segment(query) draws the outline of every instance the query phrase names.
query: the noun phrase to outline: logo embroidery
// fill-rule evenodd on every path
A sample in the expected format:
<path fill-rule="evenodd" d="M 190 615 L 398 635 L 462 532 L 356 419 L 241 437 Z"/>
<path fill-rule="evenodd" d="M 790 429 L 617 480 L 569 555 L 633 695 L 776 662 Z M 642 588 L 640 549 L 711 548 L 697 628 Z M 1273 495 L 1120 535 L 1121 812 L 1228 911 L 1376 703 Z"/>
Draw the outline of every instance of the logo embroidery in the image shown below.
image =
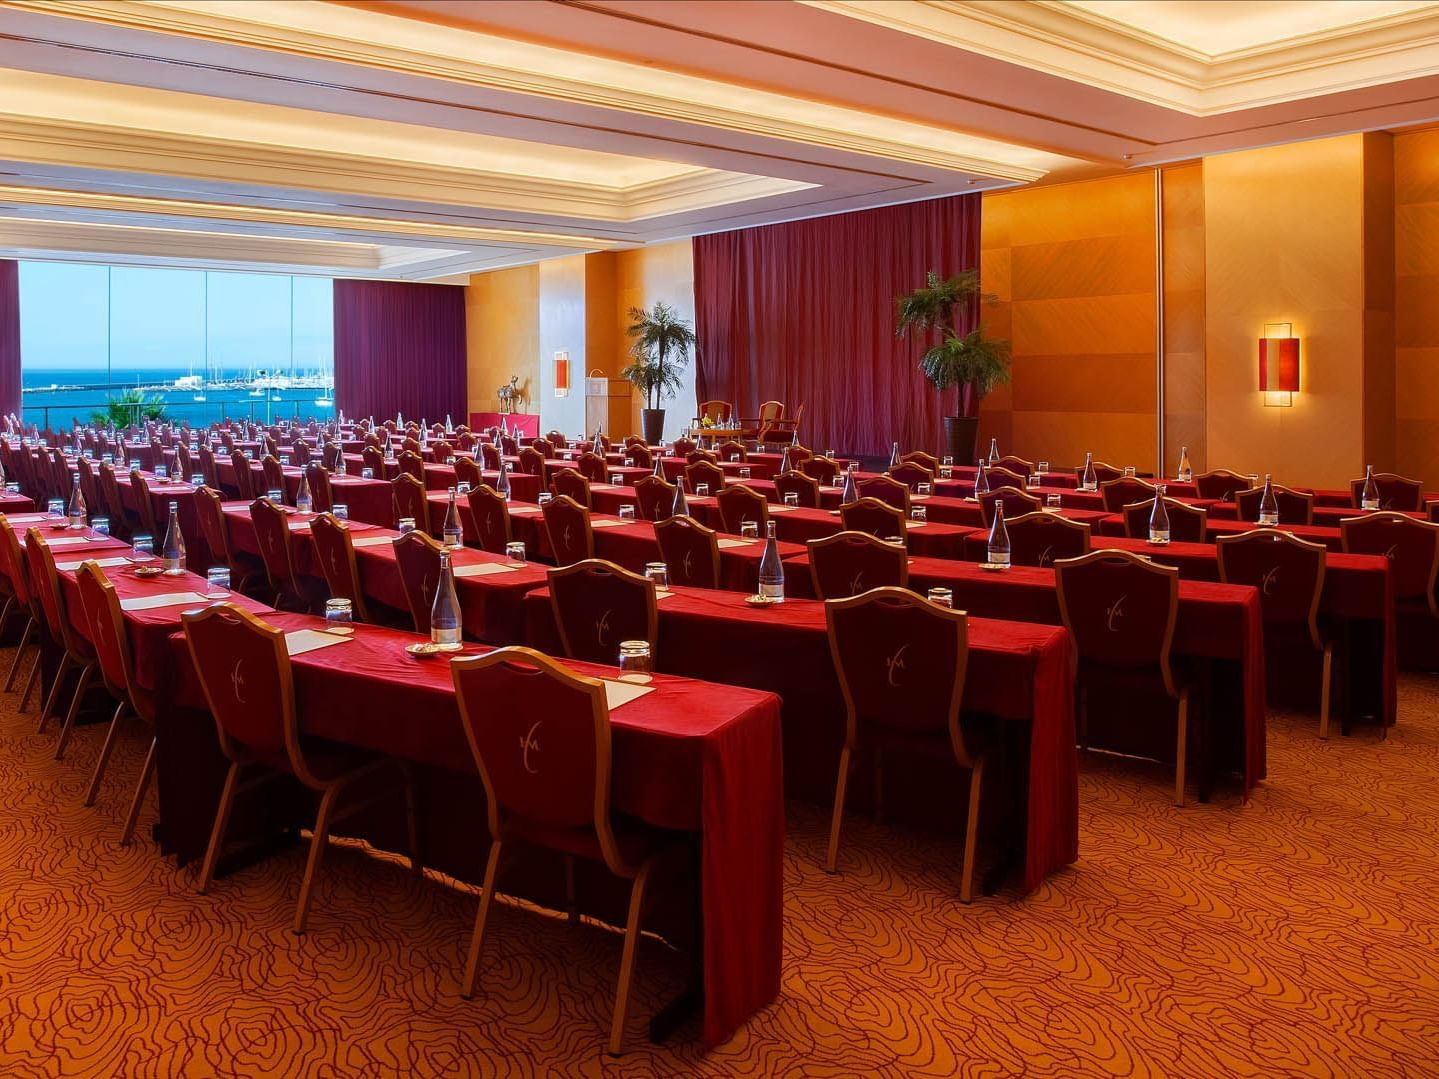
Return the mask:
<path fill-rule="evenodd" d="M 687 551 L 683 558 L 682 565 L 685 579 L 689 580 L 693 579 L 692 565 L 693 551 Z"/>
<path fill-rule="evenodd" d="M 1118 628 L 1115 623 L 1118 619 L 1122 618 L 1124 613 L 1122 607 L 1123 603 L 1127 598 L 1127 594 L 1121 596 L 1107 609 L 1106 616 L 1106 621 L 1107 629 L 1111 632 L 1119 632 Z"/>
<path fill-rule="evenodd" d="M 242 660 L 237 660 L 230 676 L 232 687 L 237 703 L 243 704 L 247 703 L 245 696 L 242 692 L 242 688 L 245 684 L 245 680 L 241 672 Z"/>
<path fill-rule="evenodd" d="M 1264 574 L 1262 578 L 1261 590 L 1263 595 L 1272 595 L 1272 590 L 1276 580 L 1280 567 L 1276 565 Z"/>
<path fill-rule="evenodd" d="M 1045 548 L 1041 553 L 1038 560 L 1038 565 L 1041 567 L 1051 564 L 1054 560 L 1053 547 L 1052 545 Z"/>
<path fill-rule="evenodd" d="M 859 595 L 863 589 L 862 585 L 863 571 L 862 569 L 856 573 L 850 584 L 850 595 Z"/>
<path fill-rule="evenodd" d="M 906 669 L 902 658 L 909 645 L 904 644 L 890 657 L 886 660 L 888 685 L 897 687 L 901 684 L 896 678 L 896 671 L 902 671 Z"/>
<path fill-rule="evenodd" d="M 611 610 L 606 609 L 596 621 L 595 627 L 596 639 L 596 643 L 600 645 L 606 644 L 606 638 L 609 631 L 609 622 Z"/>
<path fill-rule="evenodd" d="M 538 753 L 540 749 L 537 737 L 537 732 L 543 721 L 536 721 L 529 730 L 520 740 L 520 745 L 522 752 L 522 764 L 528 774 L 538 774 L 539 768 L 531 766 L 530 752 Z"/>

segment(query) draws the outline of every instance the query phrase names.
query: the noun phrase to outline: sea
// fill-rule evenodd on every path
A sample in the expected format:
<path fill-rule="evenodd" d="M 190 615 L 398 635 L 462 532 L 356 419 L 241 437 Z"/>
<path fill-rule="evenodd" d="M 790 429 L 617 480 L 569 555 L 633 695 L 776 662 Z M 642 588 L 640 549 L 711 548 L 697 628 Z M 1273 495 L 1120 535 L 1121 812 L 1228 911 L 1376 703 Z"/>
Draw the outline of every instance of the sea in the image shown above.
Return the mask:
<path fill-rule="evenodd" d="M 81 369 L 46 368 L 27 370 L 22 367 L 22 421 L 37 424 L 41 429 L 60 430 L 90 422 L 92 413 L 104 411 L 109 399 L 138 388 L 149 398 L 158 398 L 164 405 L 166 418 L 199 426 L 226 419 L 248 419 L 266 423 L 283 418 L 327 420 L 335 416 L 332 369 L 291 373 L 260 369 L 230 370 L 212 369 L 208 375 L 196 375 L 186 369 L 109 370 Z"/>

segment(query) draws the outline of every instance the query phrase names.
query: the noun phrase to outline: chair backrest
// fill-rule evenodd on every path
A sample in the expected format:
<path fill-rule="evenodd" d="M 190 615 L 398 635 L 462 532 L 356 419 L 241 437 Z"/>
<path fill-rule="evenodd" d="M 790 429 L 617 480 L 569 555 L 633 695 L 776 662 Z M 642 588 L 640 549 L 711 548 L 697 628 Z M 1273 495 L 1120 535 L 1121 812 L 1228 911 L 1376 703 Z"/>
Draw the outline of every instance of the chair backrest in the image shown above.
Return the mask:
<path fill-rule="evenodd" d="M 1424 598 L 1434 614 L 1439 618 L 1439 605 L 1435 596 L 1435 582 L 1439 567 L 1439 525 L 1421 521 L 1398 512 L 1381 511 L 1361 516 L 1343 519 L 1340 523 L 1342 546 L 1345 553 L 1374 554 L 1386 556 L 1390 561 L 1396 599 Z"/>
<path fill-rule="evenodd" d="M 1166 497 L 1164 503 L 1170 526 L 1170 539 L 1180 542 L 1207 543 L 1207 508 L 1195 506 Z M 1153 497 L 1146 500 L 1126 505 L 1122 511 L 1125 535 L 1131 538 L 1147 539 L 1149 522 L 1153 511 Z"/>
<path fill-rule="evenodd" d="M 1124 506 L 1135 502 L 1153 499 L 1157 493 L 1157 486 L 1137 478 L 1120 476 L 1122 477 L 1100 481 L 1099 488 L 1104 508 L 1109 513 L 1120 513 Z"/>
<path fill-rule="evenodd" d="M 1314 494 L 1300 492 L 1278 485 L 1272 485 L 1278 510 L 1279 523 L 1308 525 L 1313 524 Z M 1234 498 L 1239 520 L 1258 522 L 1263 491 L 1261 487 L 1234 492 Z"/>
<path fill-rule="evenodd" d="M 327 584 L 331 597 L 351 600 L 353 616 L 361 621 L 369 621 L 361 580 L 348 525 L 328 511 L 312 519 L 311 530 L 315 546 L 315 555 Z"/>
<path fill-rule="evenodd" d="M 795 462 L 791 456 L 791 466 L 797 466 L 802 473 L 814 479 L 821 484 L 830 484 L 841 471 L 841 467 L 838 462 L 830 458 L 822 456 L 812 456 L 801 462 Z"/>
<path fill-rule="evenodd" d="M 305 438 L 296 437 L 292 449 L 294 463 L 302 468 L 309 464 L 313 456 L 310 444 Z"/>
<path fill-rule="evenodd" d="M 858 481 L 856 485 L 857 491 L 861 498 L 870 498 L 887 504 L 899 510 L 904 516 L 908 517 L 911 501 L 910 489 L 904 484 L 887 476 L 877 476 Z"/>
<path fill-rule="evenodd" d="M 572 468 L 553 469 L 550 486 L 555 494 L 566 496 L 588 509 L 592 507 L 590 482 L 584 475 Z"/>
<path fill-rule="evenodd" d="M 799 505 L 812 508 L 819 508 L 821 504 L 820 486 L 819 481 L 801 472 L 791 470 L 776 477 L 774 481 L 776 491 L 782 502 L 787 494 L 796 494 Z"/>
<path fill-rule="evenodd" d="M 492 471 L 498 471 L 502 463 L 502 456 L 499 448 L 492 443 L 481 443 L 480 450 L 482 465 L 485 470 Z"/>
<path fill-rule="evenodd" d="M 28 578 L 32 593 L 39 600 L 39 607 L 50 636 L 56 642 L 62 644 L 69 650 L 68 627 L 53 556 L 40 530 L 34 526 L 27 530 L 24 551 Z"/>
<path fill-rule="evenodd" d="M 1238 491 L 1247 490 L 1252 486 L 1248 477 L 1226 469 L 1215 469 L 1197 476 L 1194 480 L 1197 496 L 1203 499 L 1228 500 Z"/>
<path fill-rule="evenodd" d="M 543 454 L 532 446 L 526 446 L 518 452 L 518 467 L 520 471 L 542 477 L 542 482 L 546 472 L 545 459 Z"/>
<path fill-rule="evenodd" d="M 998 465 L 991 465 L 985 467 L 985 473 L 990 490 L 1005 487 L 1021 490 L 1027 489 L 1027 479 L 1025 475 Z"/>
<path fill-rule="evenodd" d="M 557 449 L 566 449 L 568 445 L 567 439 L 563 433 L 557 430 L 551 430 L 544 435 L 544 439 Z"/>
<path fill-rule="evenodd" d="M 152 534 L 157 545 L 162 540 L 161 525 L 155 515 L 154 503 L 150 495 L 148 480 L 141 471 L 132 471 L 129 476 L 141 532 Z"/>
<path fill-rule="evenodd" d="M 99 468 L 100 489 L 103 496 L 103 503 L 112 521 L 112 531 L 124 527 L 125 517 L 125 506 L 113 465 L 102 462 Z"/>
<path fill-rule="evenodd" d="M 551 458 L 555 456 L 555 446 L 547 439 L 538 436 L 531 441 L 530 447 L 540 454 L 544 458 Z"/>
<path fill-rule="evenodd" d="M 476 461 L 471 457 L 457 457 L 454 466 L 457 485 L 461 483 L 468 483 L 472 489 L 481 485 L 484 481 L 482 471 Z"/>
<path fill-rule="evenodd" d="M 785 406 L 782 402 L 772 400 L 763 402 L 760 407 L 758 420 L 761 426 L 779 420 L 783 418 Z"/>
<path fill-rule="evenodd" d="M 1056 560 L 1079 557 L 1090 552 L 1092 530 L 1088 524 L 1066 518 L 1059 514 L 1040 511 L 1021 514 L 1011 519 L 1006 509 L 1006 524 L 1011 546 L 1011 560 L 1014 564 L 1042 567 L 1052 565 Z"/>
<path fill-rule="evenodd" d="M 672 584 L 717 589 L 721 581 L 720 554 L 717 532 L 688 517 L 669 517 L 655 522 L 655 536 Z"/>
<path fill-rule="evenodd" d="M 699 485 L 708 485 L 710 495 L 716 495 L 723 489 L 725 482 L 725 474 L 719 466 L 707 460 L 698 460 L 686 466 L 684 475 L 690 492 L 697 492 Z"/>
<path fill-rule="evenodd" d="M 1156 564 L 1125 551 L 1099 550 L 1077 558 L 1057 561 L 1054 566 L 1061 618 L 1075 640 L 1081 662 L 1121 668 L 1158 668 L 1170 697 L 1178 695 L 1170 665 L 1170 654 L 1178 606 L 1178 569 Z"/>
<path fill-rule="evenodd" d="M 901 587 L 882 587 L 849 598 L 826 601 L 825 610 L 832 659 L 846 703 L 846 744 L 853 746 L 859 726 L 877 725 L 910 734 L 949 734 L 953 750 L 960 763 L 969 766 L 975 758 L 962 724 L 961 707 L 967 670 L 967 613 L 939 606 Z"/>
<path fill-rule="evenodd" d="M 10 588 L 19 604 L 33 607 L 31 591 L 29 587 L 29 572 L 23 551 L 13 527 L 4 515 L 0 513 L 0 571 L 8 581 Z"/>
<path fill-rule="evenodd" d="M 607 464 L 603 457 L 593 451 L 585 451 L 575 461 L 575 466 L 581 475 L 594 484 L 607 482 L 608 474 Z"/>
<path fill-rule="evenodd" d="M 1259 592 L 1264 621 L 1270 625 L 1305 626 L 1316 648 L 1323 648 L 1317 618 L 1326 569 L 1326 548 L 1321 544 L 1305 541 L 1277 529 L 1263 528 L 1238 535 L 1222 535 L 1215 540 L 1220 581 L 1224 583 L 1255 586 Z"/>
<path fill-rule="evenodd" d="M 1038 497 L 1013 487 L 1005 486 L 995 488 L 978 496 L 978 500 L 982 521 L 987 528 L 993 520 L 995 503 L 1003 503 L 1006 520 L 1042 510 L 1043 504 Z"/>
<path fill-rule="evenodd" d="M 605 560 L 590 558 L 548 572 L 548 579 L 553 613 L 565 655 L 571 658 L 612 665 L 617 662 L 620 643 L 627 640 L 644 640 L 650 644 L 653 656 L 657 641 L 658 624 L 656 587 L 652 581 Z"/>
<path fill-rule="evenodd" d="M 379 479 L 385 478 L 385 460 L 383 452 L 377 445 L 365 445 L 361 451 L 362 467 L 370 469 L 374 478 Z"/>
<path fill-rule="evenodd" d="M 219 490 L 221 486 L 214 452 L 208 444 L 202 443 L 199 449 L 199 456 L 200 470 L 207 486 Z"/>
<path fill-rule="evenodd" d="M 638 507 L 639 516 L 645 520 L 660 521 L 667 520 L 672 514 L 676 490 L 676 486 L 655 475 L 638 478 L 634 485 Z"/>
<path fill-rule="evenodd" d="M 124 617 L 116 590 L 95 560 L 85 560 L 75 574 L 88 637 L 95 653 L 104 682 L 112 695 L 127 698 L 139 709 L 147 705 L 149 698 L 136 684 L 133 664 Z M 153 719 L 152 715 L 142 714 L 142 718 Z"/>
<path fill-rule="evenodd" d="M 331 512 L 334 503 L 330 469 L 317 461 L 303 466 L 312 499 L 312 508 L 314 512 Z"/>
<path fill-rule="evenodd" d="M 908 587 L 908 553 L 903 546 L 886 542 L 868 533 L 855 531 L 843 531 L 829 536 L 808 541 L 811 576 L 817 597 L 824 600 L 847 598 L 880 587 Z"/>
<path fill-rule="evenodd" d="M 905 485 L 912 491 L 916 490 L 919 483 L 931 483 L 934 478 L 935 472 L 922 466 L 917 462 L 903 462 L 888 470 L 888 475 L 893 479 Z"/>
<path fill-rule="evenodd" d="M 1125 478 L 1123 469 L 1114 467 L 1102 462 L 1094 461 L 1092 467 L 1096 481 L 1101 484 L 1109 480 Z M 1075 467 L 1076 476 L 1082 479 L 1085 469 L 1084 464 Z"/>
<path fill-rule="evenodd" d="M 648 468 L 653 467 L 654 455 L 648 446 L 641 442 L 626 443 L 625 458 L 633 467 Z"/>
<path fill-rule="evenodd" d="M 1027 479 L 1032 477 L 1035 468 L 1034 463 L 1015 455 L 1004 455 L 992 464 L 997 467 L 1001 467 L 1013 473 L 1023 475 Z"/>
<path fill-rule="evenodd" d="M 941 462 L 935 456 L 924 451 L 914 450 L 902 455 L 899 459 L 900 463 L 915 463 L 932 474 L 937 474 Z"/>
<path fill-rule="evenodd" d="M 890 504 L 871 497 L 863 497 L 854 502 L 840 506 L 841 520 L 844 530 L 865 532 L 883 539 L 894 537 L 904 538 L 907 534 L 905 513 Z"/>
<path fill-rule="evenodd" d="M 711 421 L 713 423 L 718 423 L 733 415 L 733 406 L 728 402 L 720 400 L 709 400 L 699 403 L 698 418 Z"/>
<path fill-rule="evenodd" d="M 284 473 L 279 461 L 274 455 L 266 454 L 262 459 L 262 477 L 265 491 L 280 491 L 282 499 L 287 495 Z"/>
<path fill-rule="evenodd" d="M 697 448 L 697 442 L 692 438 L 683 436 L 674 440 L 672 444 L 672 455 L 681 458 L 685 458 Z"/>
<path fill-rule="evenodd" d="M 1422 482 L 1392 473 L 1375 473 L 1373 477 L 1379 492 L 1380 509 L 1404 512 L 1415 512 L 1422 509 Z M 1363 477 L 1350 481 L 1351 506 L 1358 508 L 1362 503 L 1362 494 L 1365 481 Z"/>
<path fill-rule="evenodd" d="M 424 464 L 423 459 L 417 451 L 405 450 L 399 454 L 397 460 L 400 474 L 411 476 L 423 485 L 424 481 Z"/>
<path fill-rule="evenodd" d="M 430 633 L 430 614 L 439 582 L 442 545 L 420 530 L 416 529 L 393 540 L 394 553 L 403 589 L 416 631 L 423 634 Z"/>
<path fill-rule="evenodd" d="M 519 451 L 519 443 L 517 437 L 510 435 L 501 435 L 499 439 L 500 452 L 505 456 L 516 456 Z"/>
<path fill-rule="evenodd" d="M 253 500 L 256 496 L 254 477 L 250 465 L 250 459 L 245 457 L 241 449 L 235 448 L 231 453 L 231 462 L 235 477 L 235 484 L 241 500 Z"/>
<path fill-rule="evenodd" d="M 413 518 L 417 529 L 428 532 L 431 523 L 425 489 L 422 481 L 407 473 L 402 473 L 392 481 L 394 507 L 397 520 L 408 517 Z"/>
<path fill-rule="evenodd" d="M 716 454 L 720 462 L 729 462 L 736 461 L 743 462 L 747 460 L 747 452 L 745 446 L 737 440 L 732 439 L 724 442 L 716 449 Z"/>
<path fill-rule="evenodd" d="M 423 448 L 420 440 L 412 435 L 409 435 L 403 439 L 401 445 L 402 453 L 407 452 L 412 453 L 418 456 L 422 454 Z"/>
<path fill-rule="evenodd" d="M 742 484 L 736 484 L 725 488 L 718 493 L 717 500 L 722 528 L 726 532 L 739 533 L 743 521 L 755 521 L 760 534 L 764 536 L 769 518 L 768 501 L 763 495 Z"/>
<path fill-rule="evenodd" d="M 456 441 L 456 446 L 459 451 L 468 452 L 472 452 L 477 443 L 477 437 L 470 431 L 464 429 L 459 435 Z"/>
<path fill-rule="evenodd" d="M 472 488 L 466 497 L 473 527 L 478 538 L 480 548 L 493 553 L 505 554 L 506 545 L 512 540 L 511 522 L 507 502 L 490 486 L 482 483 Z"/>
<path fill-rule="evenodd" d="M 552 499 L 543 506 L 543 514 L 552 554 L 558 566 L 567 566 L 593 557 L 593 534 L 587 509 L 566 496 L 560 495 Z"/>
<path fill-rule="evenodd" d="M 257 498 L 250 505 L 250 512 L 262 561 L 270 584 L 277 589 L 296 589 L 293 539 L 284 508 L 264 498 Z"/>
<path fill-rule="evenodd" d="M 802 467 L 804 463 L 816 456 L 812 450 L 804 446 L 796 444 L 791 444 L 787 449 L 792 468 Z"/>
<path fill-rule="evenodd" d="M 235 563 L 229 535 L 228 523 L 225 516 L 221 497 L 217 491 L 208 487 L 196 490 L 194 497 L 196 513 L 202 533 L 213 557 L 216 561 L 233 568 Z"/>

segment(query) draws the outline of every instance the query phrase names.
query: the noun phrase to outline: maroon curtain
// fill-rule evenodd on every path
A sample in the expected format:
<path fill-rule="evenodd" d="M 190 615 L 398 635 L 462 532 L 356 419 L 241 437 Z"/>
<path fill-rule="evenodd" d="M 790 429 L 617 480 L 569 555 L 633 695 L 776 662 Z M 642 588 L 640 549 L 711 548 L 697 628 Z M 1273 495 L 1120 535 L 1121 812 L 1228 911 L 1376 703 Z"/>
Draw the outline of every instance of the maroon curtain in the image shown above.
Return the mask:
<path fill-rule="evenodd" d="M 885 454 L 894 440 L 904 448 L 937 449 L 942 443 L 942 415 L 956 413 L 956 390 L 938 395 L 917 368 L 926 343 L 895 338 L 895 298 L 924 284 L 929 269 L 946 276 L 979 265 L 981 197 L 973 194 L 697 237 L 693 240 L 696 302 L 696 399 L 731 401 L 742 417 L 755 417 L 761 401 L 782 400 L 790 418 L 804 405 L 800 440 L 820 453 L 829 447 L 848 453 Z M 977 322 L 977 304 L 958 328 L 965 333 Z"/>
<path fill-rule="evenodd" d="M 19 263 L 13 260 L 0 260 L 0 414 L 19 413 L 21 406 L 21 373 Z"/>
<path fill-rule="evenodd" d="M 406 418 L 440 420 L 450 413 L 458 424 L 466 412 L 467 374 L 464 291 L 462 287 L 385 281 L 335 280 L 333 297 L 336 404 L 347 416 L 389 418 L 401 411 Z"/>

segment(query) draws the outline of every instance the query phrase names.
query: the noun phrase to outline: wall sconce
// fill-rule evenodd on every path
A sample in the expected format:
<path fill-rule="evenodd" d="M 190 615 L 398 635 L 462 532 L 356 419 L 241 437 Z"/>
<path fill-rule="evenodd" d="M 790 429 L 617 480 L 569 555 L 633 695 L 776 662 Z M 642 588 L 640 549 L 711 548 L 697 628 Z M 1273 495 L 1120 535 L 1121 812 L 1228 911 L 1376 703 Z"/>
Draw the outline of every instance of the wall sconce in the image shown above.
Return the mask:
<path fill-rule="evenodd" d="M 1300 390 L 1300 341 L 1292 335 L 1292 324 L 1265 324 L 1264 335 L 1259 342 L 1259 389 L 1264 395 L 1264 404 L 1268 407 L 1292 407 L 1292 395 Z"/>
<path fill-rule="evenodd" d="M 569 397 L 570 387 L 570 361 L 567 351 L 556 351 L 554 355 L 554 397 L 559 398 Z"/>

